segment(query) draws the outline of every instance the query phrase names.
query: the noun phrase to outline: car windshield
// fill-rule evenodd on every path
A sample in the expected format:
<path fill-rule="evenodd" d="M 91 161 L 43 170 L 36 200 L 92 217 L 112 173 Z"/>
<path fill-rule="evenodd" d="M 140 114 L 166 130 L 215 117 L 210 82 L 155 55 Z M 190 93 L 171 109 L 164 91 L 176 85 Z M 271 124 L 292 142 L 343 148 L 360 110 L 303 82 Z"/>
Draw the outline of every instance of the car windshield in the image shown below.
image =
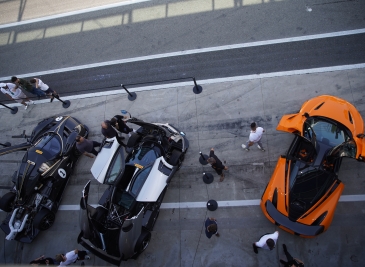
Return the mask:
<path fill-rule="evenodd" d="M 145 168 L 144 168 L 137 173 L 136 177 L 135 177 L 130 189 L 131 194 L 135 195 L 136 197 L 144 184 L 152 168 L 152 166 L 150 166 Z"/>
<path fill-rule="evenodd" d="M 340 157 L 356 157 L 356 144 L 352 138 L 351 132 L 343 125 L 337 122 L 327 118 L 319 117 L 310 117 L 305 122 L 303 131 L 304 137 L 311 141 L 316 148 L 317 146 L 317 142 L 324 144 L 324 145 L 333 148 L 327 155 L 335 158 Z"/>
<path fill-rule="evenodd" d="M 321 117 L 309 117 L 305 122 L 303 132 L 304 137 L 313 142 L 314 138 L 316 141 L 324 143 L 333 147 L 341 144 L 347 141 L 352 138 L 350 131 L 347 130 L 346 127 L 339 123 L 330 119 Z"/>
<path fill-rule="evenodd" d="M 161 155 L 161 151 L 159 147 L 154 145 L 154 143 L 151 143 L 151 146 L 144 146 L 138 149 L 131 157 L 128 162 L 130 164 L 137 164 L 143 166 L 144 166 L 148 165 L 156 160 Z"/>
<path fill-rule="evenodd" d="M 44 156 L 45 157 L 51 159 L 57 155 L 61 154 L 61 142 L 59 136 L 55 134 L 50 134 L 43 136 L 39 142 L 32 148 L 31 147 L 30 151 L 41 151 L 41 152 Z"/>
<path fill-rule="evenodd" d="M 108 184 L 113 184 L 118 176 L 122 171 L 124 165 L 123 162 L 124 161 L 123 154 L 123 150 L 122 152 L 123 147 L 121 145 L 120 147 L 116 153 L 111 164 L 110 165 L 107 173 L 105 179 L 105 183 Z"/>

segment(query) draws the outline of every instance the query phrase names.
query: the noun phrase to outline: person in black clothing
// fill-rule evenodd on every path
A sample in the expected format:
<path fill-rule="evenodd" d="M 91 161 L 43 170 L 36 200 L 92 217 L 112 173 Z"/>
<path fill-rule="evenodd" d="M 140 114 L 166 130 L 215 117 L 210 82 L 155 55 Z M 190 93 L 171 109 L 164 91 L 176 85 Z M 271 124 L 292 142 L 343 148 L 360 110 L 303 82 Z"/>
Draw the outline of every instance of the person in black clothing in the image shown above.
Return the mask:
<path fill-rule="evenodd" d="M 220 174 L 220 182 L 222 182 L 223 181 L 225 177 L 223 173 L 223 170 L 228 170 L 228 167 L 223 165 L 222 163 L 214 153 L 214 148 L 211 148 L 209 157 L 207 160 L 208 163 L 212 165 L 210 166 L 216 171 L 219 176 Z"/>
<path fill-rule="evenodd" d="M 284 265 L 286 267 L 304 267 L 304 263 L 300 260 L 292 257 L 288 251 L 287 252 L 287 248 L 285 244 L 283 244 L 283 246 L 284 252 L 286 256 L 288 261 L 287 262 L 281 259 L 280 258 L 280 263 Z"/>
<path fill-rule="evenodd" d="M 102 130 L 101 128 L 101 130 L 102 134 L 107 138 L 111 138 L 116 137 L 117 140 L 119 144 L 125 147 L 126 146 L 123 142 L 124 137 L 119 137 L 118 133 L 117 132 L 112 126 L 109 120 L 106 120 L 101 123 Z"/>
<path fill-rule="evenodd" d="M 46 257 L 43 255 L 38 258 L 30 262 L 31 265 L 54 265 L 54 259 L 50 258 L 51 257 Z"/>
<path fill-rule="evenodd" d="M 130 137 L 130 133 L 134 130 L 133 129 L 127 126 L 123 119 L 124 119 L 124 116 L 120 115 L 115 115 L 110 121 L 111 125 L 116 129 L 121 132 L 129 135 Z"/>

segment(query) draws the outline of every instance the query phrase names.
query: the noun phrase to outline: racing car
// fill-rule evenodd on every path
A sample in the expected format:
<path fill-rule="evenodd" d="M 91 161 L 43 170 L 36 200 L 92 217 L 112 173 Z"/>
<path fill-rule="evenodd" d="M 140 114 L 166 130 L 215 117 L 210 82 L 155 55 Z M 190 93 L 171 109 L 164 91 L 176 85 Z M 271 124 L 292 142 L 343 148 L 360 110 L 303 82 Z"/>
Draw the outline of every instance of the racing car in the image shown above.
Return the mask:
<path fill-rule="evenodd" d="M 364 128 L 363 118 L 353 105 L 346 101 L 337 97 L 326 95 L 322 95 L 309 100 L 304 103 L 298 113 L 283 116 L 276 129 L 294 134 L 294 138 L 286 154 L 280 157 L 270 180 L 261 198 L 261 208 L 264 214 L 269 220 L 290 233 L 304 237 L 315 237 L 328 229 L 332 221 L 337 204 L 343 190 L 344 186 L 338 175 L 343 157 L 349 157 L 364 162 L 365 149 Z"/>
<path fill-rule="evenodd" d="M 28 140 L 21 144 L 0 149 L 0 155 L 22 150 L 26 151 L 18 170 L 13 173 L 12 180 L 14 186 L 0 200 L 0 208 L 4 211 L 9 213 L 0 226 L 5 233 L 7 240 L 15 240 L 24 243 L 31 243 L 40 232 L 49 229 L 53 224 L 55 219 L 55 215 L 60 205 L 61 199 L 73 169 L 81 153 L 76 148 L 76 135 L 88 137 L 88 127 L 84 125 L 75 118 L 68 116 L 60 116 L 58 117 L 52 117 L 42 120 L 33 130 L 30 136 L 26 136 L 24 132 L 21 136 L 12 136 L 15 137 L 24 137 Z"/>
<path fill-rule="evenodd" d="M 99 153 L 91 169 L 92 174 L 97 181 L 109 186 L 100 199 L 96 208 L 88 204 L 88 197 L 90 186 L 90 180 L 85 186 L 80 203 L 80 225 L 81 231 L 78 237 L 78 243 L 102 259 L 115 265 L 119 265 L 121 261 L 136 257 L 147 248 L 151 238 L 151 233 L 159 213 L 160 207 L 169 184 L 174 175 L 182 165 L 189 143 L 184 133 L 169 124 L 149 123 L 132 118 L 128 121 L 141 127 L 129 138 L 126 149 L 127 155 L 124 159 L 124 147 L 119 144 L 115 138 L 105 140 Z"/>

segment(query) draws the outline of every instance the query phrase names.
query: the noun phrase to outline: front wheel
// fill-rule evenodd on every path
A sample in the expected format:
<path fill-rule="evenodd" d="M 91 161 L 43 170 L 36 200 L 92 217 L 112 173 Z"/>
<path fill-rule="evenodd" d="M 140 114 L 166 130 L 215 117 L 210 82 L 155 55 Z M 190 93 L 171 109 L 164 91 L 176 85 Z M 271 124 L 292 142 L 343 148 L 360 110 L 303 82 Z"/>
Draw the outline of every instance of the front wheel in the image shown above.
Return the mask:
<path fill-rule="evenodd" d="M 49 229 L 53 224 L 55 220 L 55 214 L 52 212 L 46 209 L 43 209 L 39 211 L 34 218 L 33 223 L 34 227 L 42 231 Z"/>
<path fill-rule="evenodd" d="M 150 232 L 146 230 L 142 230 L 142 232 L 140 236 L 137 241 L 135 249 L 135 252 L 139 254 L 143 252 L 148 246 L 151 239 L 151 234 Z"/>

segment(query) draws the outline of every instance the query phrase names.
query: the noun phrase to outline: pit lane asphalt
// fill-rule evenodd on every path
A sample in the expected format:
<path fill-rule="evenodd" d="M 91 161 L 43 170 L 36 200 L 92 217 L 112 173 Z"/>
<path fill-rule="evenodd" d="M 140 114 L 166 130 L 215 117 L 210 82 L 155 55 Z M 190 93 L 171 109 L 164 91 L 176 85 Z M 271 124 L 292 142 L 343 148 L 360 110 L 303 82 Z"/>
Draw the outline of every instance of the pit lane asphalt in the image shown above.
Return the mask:
<path fill-rule="evenodd" d="M 69 109 L 63 109 L 59 102 L 35 104 L 25 111 L 21 108 L 14 116 L 6 109 L 0 109 L 0 118 L 2 122 L 0 142 L 10 141 L 15 144 L 23 141 L 9 138 L 25 129 L 28 134 L 37 122 L 50 115 L 70 115 L 78 118 L 90 127 L 90 140 L 101 140 L 100 122 L 119 113 L 119 109 L 126 109 L 134 116 L 146 121 L 171 123 L 186 133 L 191 145 L 182 168 L 173 179 L 163 203 L 207 202 L 210 198 L 219 201 L 252 200 L 259 199 L 273 171 L 278 157 L 285 152 L 292 139 L 291 135 L 275 131 L 276 126 L 282 115 L 297 110 L 305 100 L 323 94 L 335 95 L 352 102 L 365 118 L 365 68 L 277 77 L 229 81 L 205 85 L 201 94 L 193 94 L 191 86 L 184 86 L 138 92 L 138 98 L 132 102 L 128 100 L 126 94 L 72 100 Z M 365 259 L 362 241 L 365 237 L 365 214 L 362 200 L 338 203 L 333 222 L 328 231 L 313 239 L 304 239 L 286 233 L 267 220 L 257 205 L 233 207 L 221 207 L 212 213 L 204 208 L 162 208 L 149 248 L 136 260 L 122 262 L 123 266 L 279 266 L 279 259 L 283 257 L 282 244 L 286 243 L 291 254 L 301 259 L 309 266 L 362 266 Z M 54 225 L 36 238 L 32 244 L 20 244 L 12 241 L 0 242 L 0 263 L 26 263 L 42 254 L 52 257 L 57 253 L 81 247 L 75 242 L 79 233 L 78 211 L 58 211 Z M 83 156 L 77 166 L 63 198 L 62 205 L 78 205 L 83 185 L 91 178 L 90 203 L 97 203 L 105 188 L 92 179 L 89 169 L 94 161 Z M 343 195 L 364 195 L 364 179 L 365 164 L 345 158 L 339 176 L 345 184 Z M 199 150 L 207 154 L 211 146 L 215 148 L 217 156 L 229 166 L 225 181 L 220 183 L 216 175 L 213 184 L 205 185 L 202 180 L 202 172 L 212 172 L 211 167 L 199 165 Z M 263 141 L 266 149 L 266 153 L 253 149 L 246 153 L 240 146 L 248 138 L 249 124 L 253 119 L 266 129 Z M 0 157 L 1 170 L 0 185 L 11 186 L 11 176 L 18 166 L 22 156 L 21 152 Z M 274 251 L 259 251 L 258 256 L 252 252 L 252 243 L 262 235 L 280 229 L 279 244 Z M 208 215 L 217 218 L 221 237 L 208 239 L 204 235 L 203 221 Z M 109 264 L 93 256 L 85 265 L 104 266 Z M 4 219 L 5 213 L 0 212 L 0 219 Z M 0 189 L 1 195 L 8 190 Z M 0 239 L 6 237 L 1 231 Z"/>

